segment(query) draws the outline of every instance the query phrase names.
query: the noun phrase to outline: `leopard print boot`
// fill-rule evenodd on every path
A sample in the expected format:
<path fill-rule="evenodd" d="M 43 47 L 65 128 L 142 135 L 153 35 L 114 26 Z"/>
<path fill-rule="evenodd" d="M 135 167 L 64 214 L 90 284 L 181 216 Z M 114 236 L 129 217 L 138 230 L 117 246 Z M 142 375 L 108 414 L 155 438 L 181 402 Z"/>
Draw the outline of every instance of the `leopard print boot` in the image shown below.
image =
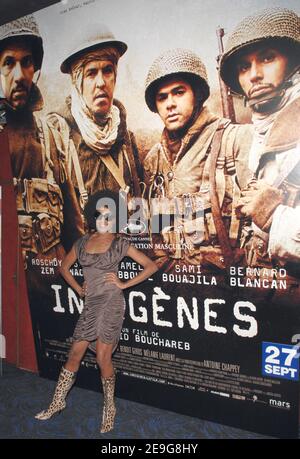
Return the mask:
<path fill-rule="evenodd" d="M 100 433 L 104 433 L 108 432 L 113 429 L 114 425 L 114 421 L 116 410 L 114 402 L 115 380 L 115 372 L 112 376 L 107 378 L 101 377 L 103 388 L 104 402 L 102 419 L 102 423 Z"/>
<path fill-rule="evenodd" d="M 75 380 L 76 376 L 76 372 L 72 372 L 62 367 L 56 387 L 52 401 L 48 408 L 35 415 L 35 418 L 41 420 L 47 420 L 51 418 L 54 414 L 61 411 L 66 407 L 66 403 L 65 399 Z"/>

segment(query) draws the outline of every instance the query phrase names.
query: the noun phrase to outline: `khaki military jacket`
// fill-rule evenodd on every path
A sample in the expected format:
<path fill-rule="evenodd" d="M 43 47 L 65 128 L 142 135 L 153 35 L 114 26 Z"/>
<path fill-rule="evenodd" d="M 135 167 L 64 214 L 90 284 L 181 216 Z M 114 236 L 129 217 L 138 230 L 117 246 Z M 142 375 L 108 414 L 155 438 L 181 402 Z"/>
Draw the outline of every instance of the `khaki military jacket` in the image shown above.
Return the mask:
<path fill-rule="evenodd" d="M 281 175 L 284 179 L 279 186 L 284 192 L 284 196 L 283 203 L 277 207 L 273 215 L 270 231 L 261 242 L 261 250 L 262 258 L 267 254 L 266 261 L 269 257 L 276 262 L 283 265 L 297 263 L 298 278 L 300 275 L 300 165 L 300 97 L 297 97 L 294 101 L 278 112 L 271 129 L 264 140 L 260 161 L 257 172 L 258 178 L 263 180 L 273 186 Z M 293 272 L 296 268 L 293 264 Z"/>
<path fill-rule="evenodd" d="M 99 190 L 103 190 L 107 189 L 115 191 L 126 188 L 131 195 L 140 196 L 140 181 L 142 181 L 141 167 L 139 160 L 138 151 L 134 137 L 132 133 L 128 131 L 126 121 L 126 111 L 122 104 L 118 101 L 114 99 L 114 104 L 119 108 L 121 121 L 119 127 L 116 141 L 106 156 L 122 171 L 119 175 L 120 181 L 112 171 L 112 168 L 107 166 L 99 154 L 88 146 L 84 141 L 77 125 L 71 113 L 71 99 L 68 97 L 64 106 L 56 112 L 49 113 L 47 117 L 47 121 L 57 144 L 67 158 L 68 168 L 68 172 L 74 185 L 79 204 L 83 207 L 84 203 L 82 199 L 83 195 L 87 196 Z"/>
<path fill-rule="evenodd" d="M 235 202 L 239 197 L 239 192 L 246 184 L 251 174 L 248 168 L 248 155 L 252 140 L 252 126 L 246 125 L 233 125 L 227 120 L 222 120 L 211 113 L 204 107 L 197 120 L 189 130 L 176 157 L 172 160 L 166 146 L 163 133 L 161 142 L 155 145 L 146 156 L 144 164 L 150 207 L 152 198 L 157 198 L 163 204 L 155 205 L 154 211 L 163 214 L 174 212 L 175 208 L 184 208 L 189 198 L 192 202 L 192 206 L 197 207 L 196 202 L 200 199 L 204 208 L 204 233 L 201 241 L 197 240 L 195 245 L 187 234 L 193 232 L 192 228 L 184 228 L 180 235 L 180 242 L 192 243 L 182 250 L 165 251 L 165 256 L 177 259 L 183 259 L 190 263 L 196 264 L 205 262 L 203 258 L 212 262 L 220 267 L 224 267 L 224 262 L 211 212 L 209 170 L 210 172 L 210 151 L 212 140 L 221 121 L 227 125 L 224 130 L 216 171 L 217 193 L 224 220 L 232 243 L 236 245 L 239 229 L 239 223 L 236 219 L 233 209 Z M 158 257 L 163 256 L 163 250 L 153 250 Z M 169 241 L 166 230 L 163 234 L 165 242 Z M 175 228 L 171 228 L 170 233 L 174 230 L 176 234 L 181 233 Z M 181 220 L 178 225 L 185 225 Z"/>
<path fill-rule="evenodd" d="M 7 125 L 13 180 L 16 195 L 21 244 L 24 255 L 26 268 L 28 257 L 49 260 L 56 258 L 60 259 L 64 256 L 65 252 L 70 250 L 73 244 L 83 233 L 83 225 L 73 186 L 66 172 L 63 155 L 56 149 L 50 133 L 43 123 L 43 119 L 37 112 L 43 107 L 42 97 L 37 87 L 32 85 L 30 104 L 23 110 L 19 112 L 7 109 Z"/>

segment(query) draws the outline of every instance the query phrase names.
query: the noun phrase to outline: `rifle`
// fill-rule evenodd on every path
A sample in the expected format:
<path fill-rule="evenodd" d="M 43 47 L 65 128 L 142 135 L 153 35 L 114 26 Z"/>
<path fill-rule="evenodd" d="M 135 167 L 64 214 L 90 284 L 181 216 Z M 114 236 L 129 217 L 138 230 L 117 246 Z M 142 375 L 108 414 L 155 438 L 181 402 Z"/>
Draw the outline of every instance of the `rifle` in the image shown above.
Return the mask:
<path fill-rule="evenodd" d="M 232 95 L 231 96 L 230 90 L 226 84 L 225 84 L 220 76 L 219 68 L 219 64 L 221 57 L 224 52 L 223 41 L 222 39 L 224 35 L 224 29 L 219 26 L 216 31 L 218 42 L 219 53 L 216 59 L 217 61 L 217 67 L 219 79 L 219 85 L 220 89 L 222 106 L 223 116 L 226 118 L 232 119 L 230 120 L 235 123 L 236 121 Z"/>

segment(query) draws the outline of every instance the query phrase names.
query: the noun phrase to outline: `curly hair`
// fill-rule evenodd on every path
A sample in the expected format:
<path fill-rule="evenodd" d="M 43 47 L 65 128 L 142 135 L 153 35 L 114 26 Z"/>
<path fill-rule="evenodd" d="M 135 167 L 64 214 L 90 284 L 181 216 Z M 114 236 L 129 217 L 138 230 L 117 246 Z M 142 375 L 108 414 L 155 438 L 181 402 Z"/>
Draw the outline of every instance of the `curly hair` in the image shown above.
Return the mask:
<path fill-rule="evenodd" d="M 97 208 L 102 207 L 108 207 L 115 218 L 115 231 L 118 232 L 120 231 L 119 225 L 120 219 L 120 215 L 121 211 L 126 213 L 127 218 L 127 207 L 124 201 L 118 192 L 116 192 L 109 190 L 101 190 L 103 191 L 98 191 L 89 196 L 88 200 L 84 208 L 83 213 L 88 227 L 88 231 L 92 232 L 96 231 L 96 219 L 95 215 Z M 110 205 L 113 203 L 113 206 Z"/>

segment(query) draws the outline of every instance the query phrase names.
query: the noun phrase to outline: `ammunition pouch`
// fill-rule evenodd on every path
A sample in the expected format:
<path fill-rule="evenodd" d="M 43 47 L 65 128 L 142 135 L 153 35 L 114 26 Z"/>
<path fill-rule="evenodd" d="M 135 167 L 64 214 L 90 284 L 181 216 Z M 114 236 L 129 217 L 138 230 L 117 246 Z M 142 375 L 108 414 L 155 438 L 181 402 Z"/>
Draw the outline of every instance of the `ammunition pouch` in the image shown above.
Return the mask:
<path fill-rule="evenodd" d="M 161 233 L 162 235 L 164 245 L 166 245 L 167 246 L 169 255 L 171 258 L 180 259 L 182 255 L 181 256 L 182 244 L 182 232 L 180 227 L 175 228 L 174 226 L 168 226 L 163 229 Z"/>
<path fill-rule="evenodd" d="M 171 226 L 165 228 L 161 233 L 161 237 L 166 248 L 164 248 L 164 252 L 168 254 L 169 259 L 178 260 L 178 263 L 181 259 L 185 264 L 201 265 L 201 268 L 210 272 L 224 270 L 226 267 L 222 249 L 219 245 L 205 244 L 197 246 L 193 245 L 193 243 L 189 244 L 189 240 L 184 234 L 181 228 L 175 228 Z M 233 248 L 234 258 L 234 264 L 244 263 L 244 250 L 239 248 Z M 153 251 L 155 256 L 159 258 L 162 257 L 163 253 L 161 248 L 156 248 L 156 244 L 160 244 L 157 238 L 156 238 Z"/>
<path fill-rule="evenodd" d="M 23 251 L 36 253 L 40 252 L 45 253 L 60 242 L 61 226 L 64 222 L 63 213 L 63 197 L 60 189 L 58 185 L 50 182 L 46 179 L 35 178 L 31 179 L 18 179 L 14 178 L 14 186 L 16 197 L 21 245 Z"/>
<path fill-rule="evenodd" d="M 185 241 L 189 244 L 187 245 L 197 246 L 201 244 L 204 240 L 205 239 L 204 220 L 204 215 L 203 215 L 190 220 L 184 221 L 183 224 L 183 230 Z"/>
<path fill-rule="evenodd" d="M 163 243 L 166 246 L 169 257 L 174 259 L 183 260 L 190 264 L 199 264 L 203 267 L 207 266 L 208 268 L 225 269 L 225 262 L 222 249 L 217 242 L 217 233 L 212 217 L 208 191 L 189 194 L 171 199 L 165 198 L 156 199 L 153 205 L 153 214 L 169 214 L 173 215 L 173 224 L 165 227 L 160 232 Z M 244 257 L 244 251 L 241 249 L 234 248 L 234 257 L 238 262 Z M 161 254 L 161 250 L 157 250 L 157 254 Z M 233 241 L 234 246 L 237 241 Z M 154 243 L 154 253 L 156 252 Z"/>
<path fill-rule="evenodd" d="M 24 193 L 26 213 L 39 212 L 48 212 L 48 204 L 47 200 L 48 192 L 48 184 L 47 180 L 43 179 L 24 179 Z"/>
<path fill-rule="evenodd" d="M 20 240 L 22 249 L 26 251 L 30 251 L 34 253 L 35 253 L 39 252 L 37 250 L 35 237 L 33 228 L 33 224 L 32 217 L 28 215 L 18 215 L 19 228 Z"/>
<path fill-rule="evenodd" d="M 58 218 L 43 213 L 38 215 L 37 216 L 35 222 L 35 232 L 38 238 L 41 249 L 44 254 L 46 252 L 59 243 L 60 239 L 60 222 Z"/>
<path fill-rule="evenodd" d="M 207 190 L 196 192 L 198 193 L 186 193 L 181 196 L 177 196 L 173 198 L 162 197 L 158 197 L 152 198 L 150 203 L 151 211 L 151 215 L 161 214 L 165 214 L 183 216 L 189 214 L 197 214 L 204 211 L 206 209 L 210 208 L 209 190 Z"/>
<path fill-rule="evenodd" d="M 169 248 L 168 252 L 170 257 L 179 259 L 183 257 L 183 252 L 187 252 L 191 257 L 195 251 L 204 241 L 208 241 L 208 234 L 205 227 L 206 213 L 210 212 L 209 191 L 205 190 L 204 192 L 190 193 L 178 197 L 170 198 L 162 197 L 151 200 L 151 212 L 152 216 L 159 215 L 170 215 L 170 225 L 161 230 L 163 241 Z"/>
<path fill-rule="evenodd" d="M 48 189 L 48 210 L 49 214 L 53 216 L 60 221 L 61 225 L 63 222 L 63 199 L 61 191 L 58 185 L 50 183 L 49 182 Z"/>

